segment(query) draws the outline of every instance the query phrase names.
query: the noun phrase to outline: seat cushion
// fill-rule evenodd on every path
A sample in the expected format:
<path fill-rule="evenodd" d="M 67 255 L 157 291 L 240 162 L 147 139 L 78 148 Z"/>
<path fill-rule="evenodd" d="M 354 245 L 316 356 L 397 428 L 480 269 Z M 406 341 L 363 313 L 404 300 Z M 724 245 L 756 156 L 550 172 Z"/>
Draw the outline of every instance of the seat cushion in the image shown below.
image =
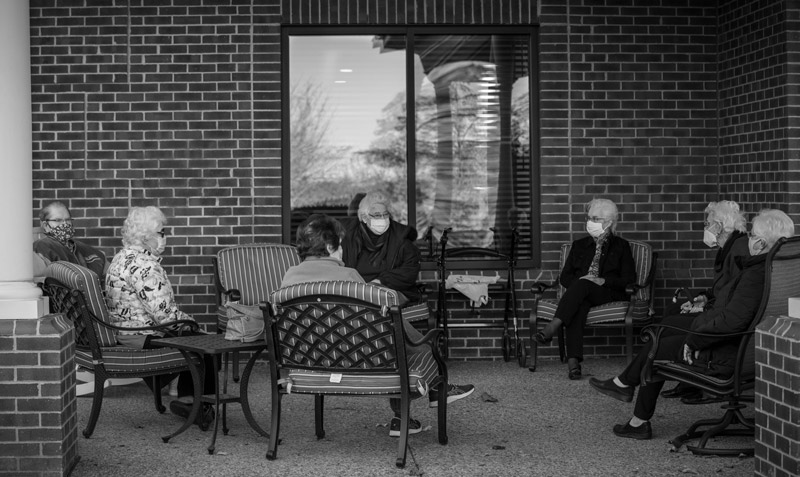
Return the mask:
<path fill-rule="evenodd" d="M 426 320 L 430 317 L 430 310 L 427 304 L 417 304 L 415 305 L 411 305 L 401 309 L 402 316 L 404 320 L 410 322 L 414 322 Z"/>
<path fill-rule="evenodd" d="M 396 394 L 400 392 L 400 377 L 396 374 L 387 373 L 373 374 L 342 374 L 341 381 L 337 383 L 331 382 L 331 373 L 296 369 L 289 372 L 288 377 L 289 389 L 284 383 L 284 389 L 292 393 L 357 394 L 366 395 Z M 438 375 L 437 365 L 430 350 L 408 354 L 409 390 L 417 395 L 426 395 L 430 385 Z"/>
<path fill-rule="evenodd" d="M 185 370 L 188 366 L 183 356 L 179 351 L 170 349 L 138 349 L 117 346 L 113 347 L 103 347 L 101 351 L 106 371 L 110 373 L 141 373 L 152 372 L 156 375 L 160 372 L 177 371 Z M 83 367 L 94 370 L 95 366 L 92 359 L 91 351 L 84 349 L 76 349 L 76 364 Z"/>
<path fill-rule="evenodd" d="M 348 281 L 336 280 L 338 281 L 325 281 L 300 283 L 276 290 L 271 296 L 270 303 L 283 303 L 293 299 L 310 296 L 327 294 L 343 296 L 357 299 L 381 306 L 397 306 L 399 302 L 395 291 L 378 285 Z"/>

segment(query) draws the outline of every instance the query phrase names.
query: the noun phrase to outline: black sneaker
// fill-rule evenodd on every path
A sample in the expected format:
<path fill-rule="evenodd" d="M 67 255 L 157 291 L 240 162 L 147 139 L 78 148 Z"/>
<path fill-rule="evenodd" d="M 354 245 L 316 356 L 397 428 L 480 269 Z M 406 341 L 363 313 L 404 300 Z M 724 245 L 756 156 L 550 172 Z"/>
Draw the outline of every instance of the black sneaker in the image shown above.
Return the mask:
<path fill-rule="evenodd" d="M 214 421 L 215 415 L 213 406 L 209 404 L 203 404 L 199 413 L 194 422 L 203 431 L 207 431 L 210 425 Z M 169 406 L 170 412 L 185 419 L 188 418 L 191 411 L 192 403 L 189 403 L 177 400 L 171 401 Z"/>
<path fill-rule="evenodd" d="M 389 437 L 400 437 L 401 429 L 401 419 L 398 417 L 393 417 L 390 424 Z M 414 419 L 409 419 L 408 432 L 409 435 L 420 433 L 422 430 L 422 426 L 420 422 Z"/>
<path fill-rule="evenodd" d="M 630 426 L 630 423 L 615 425 L 613 429 L 614 434 L 620 437 L 641 440 L 648 440 L 652 438 L 652 430 L 650 422 L 647 421 L 637 427 Z"/>
<path fill-rule="evenodd" d="M 466 385 L 457 385 L 451 384 L 448 386 L 447 399 L 447 403 L 449 404 L 468 396 L 474 392 L 474 386 L 470 384 Z M 434 388 L 429 391 L 429 406 L 433 408 L 438 407 L 438 390 Z"/>

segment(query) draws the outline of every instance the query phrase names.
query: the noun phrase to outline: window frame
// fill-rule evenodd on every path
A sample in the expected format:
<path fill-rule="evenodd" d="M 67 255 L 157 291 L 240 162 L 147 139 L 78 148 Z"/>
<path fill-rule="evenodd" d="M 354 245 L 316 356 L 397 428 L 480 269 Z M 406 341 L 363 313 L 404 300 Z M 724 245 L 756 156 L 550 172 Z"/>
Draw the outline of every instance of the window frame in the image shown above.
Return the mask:
<path fill-rule="evenodd" d="M 531 206 L 529 211 L 530 217 L 531 243 L 530 258 L 516 260 L 516 268 L 539 268 L 542 262 L 541 235 L 541 187 L 539 106 L 538 27 L 534 25 L 508 26 L 397 26 L 371 25 L 367 26 L 282 26 L 281 34 L 281 223 L 283 243 L 291 244 L 291 180 L 290 176 L 291 156 L 290 115 L 289 36 L 404 35 L 408 45 L 413 45 L 415 35 L 525 35 L 529 37 L 528 62 L 530 66 L 529 82 L 530 160 L 531 173 L 530 188 Z M 416 134 L 406 134 L 407 184 L 408 197 L 407 208 L 409 218 L 416 217 Z M 405 59 L 406 65 L 407 121 L 408 131 L 416 131 L 415 103 L 408 100 L 408 93 L 414 91 L 414 75 L 407 72 L 414 72 L 414 60 L 413 53 L 406 48 Z M 496 269 L 498 261 L 468 260 L 450 260 L 452 268 L 485 269 Z M 422 270 L 436 269 L 436 264 L 423 257 Z"/>

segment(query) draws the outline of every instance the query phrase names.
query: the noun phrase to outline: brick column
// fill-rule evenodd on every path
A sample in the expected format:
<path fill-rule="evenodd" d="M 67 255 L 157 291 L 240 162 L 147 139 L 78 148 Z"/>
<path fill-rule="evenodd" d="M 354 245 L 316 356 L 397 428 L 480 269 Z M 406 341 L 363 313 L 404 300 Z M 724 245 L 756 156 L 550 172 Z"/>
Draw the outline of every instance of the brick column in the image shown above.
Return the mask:
<path fill-rule="evenodd" d="M 757 379 L 755 393 L 755 416 L 756 420 L 755 447 L 755 475 L 772 477 L 800 475 L 800 318 L 781 316 L 774 319 L 769 319 L 757 327 L 756 335 L 756 363 Z"/>
<path fill-rule="evenodd" d="M 77 405 L 75 392 L 74 329 L 61 315 L 48 315 L 38 320 L 0 320 L 0 374 L 3 384 L 0 388 L 0 475 L 29 476 L 67 476 L 80 458 L 77 453 Z"/>

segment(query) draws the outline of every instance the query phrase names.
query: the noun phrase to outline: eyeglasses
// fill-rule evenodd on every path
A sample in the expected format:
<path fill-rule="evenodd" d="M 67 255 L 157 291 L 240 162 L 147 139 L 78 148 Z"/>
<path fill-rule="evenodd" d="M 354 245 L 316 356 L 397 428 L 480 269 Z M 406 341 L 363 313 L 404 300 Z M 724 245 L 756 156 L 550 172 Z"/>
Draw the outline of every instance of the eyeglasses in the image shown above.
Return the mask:
<path fill-rule="evenodd" d="M 168 231 L 166 229 L 162 229 L 162 230 L 157 232 L 158 235 L 163 238 L 167 235 L 168 235 Z"/>
<path fill-rule="evenodd" d="M 368 214 L 370 218 L 377 219 L 390 218 L 391 214 L 387 211 L 388 212 L 372 214 Z"/>
<path fill-rule="evenodd" d="M 58 224 L 67 223 L 72 223 L 74 219 L 68 218 L 65 219 L 48 219 L 44 221 L 47 222 L 53 222 Z"/>
<path fill-rule="evenodd" d="M 598 223 L 601 222 L 606 221 L 607 219 L 603 217 L 593 216 L 588 216 L 585 218 L 589 221 Z"/>

